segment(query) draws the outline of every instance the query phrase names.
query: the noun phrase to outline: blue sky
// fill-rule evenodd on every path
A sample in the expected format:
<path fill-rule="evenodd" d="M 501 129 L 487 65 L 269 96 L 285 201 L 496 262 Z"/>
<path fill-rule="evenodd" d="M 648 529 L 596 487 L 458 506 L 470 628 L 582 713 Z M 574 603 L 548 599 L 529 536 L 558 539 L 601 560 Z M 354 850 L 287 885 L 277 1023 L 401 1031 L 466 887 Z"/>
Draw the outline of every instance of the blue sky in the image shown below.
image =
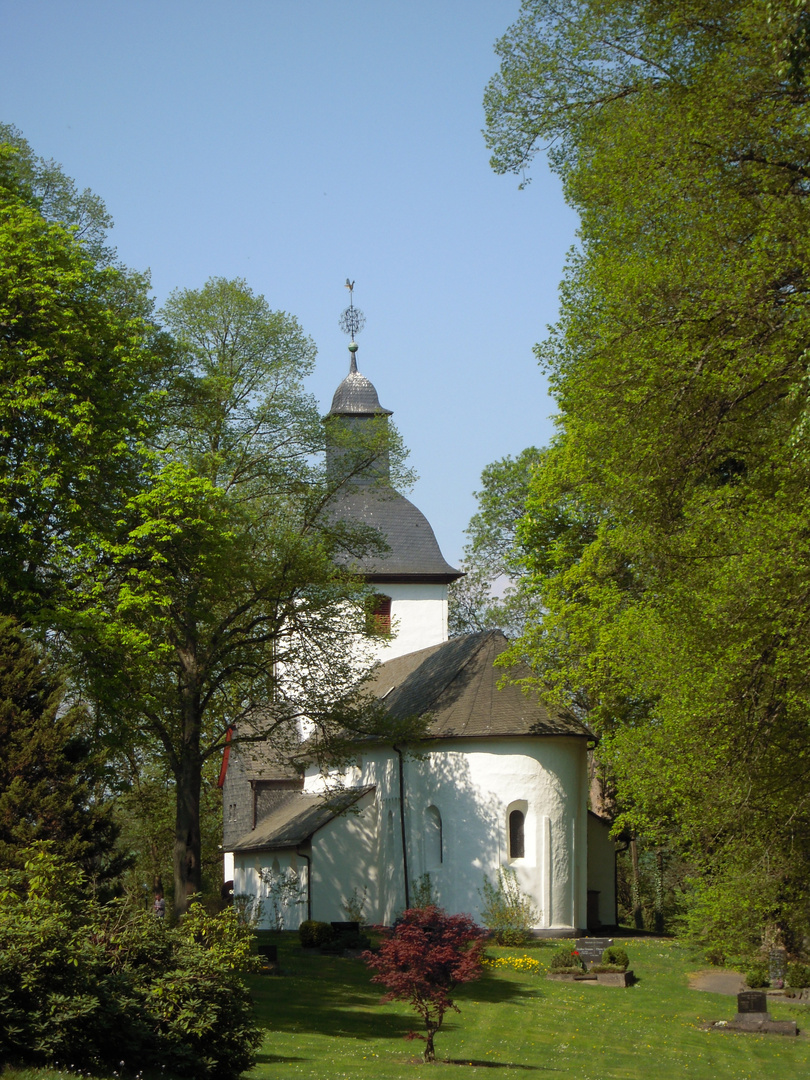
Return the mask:
<path fill-rule="evenodd" d="M 347 275 L 356 281 L 354 299 L 368 320 L 359 340 L 358 367 L 375 383 L 383 406 L 392 409 L 420 479 L 410 496 L 431 521 L 447 559 L 459 561 L 482 468 L 494 460 L 549 441 L 553 407 L 531 349 L 557 315 L 558 284 L 577 223 L 555 179 L 539 161 L 528 189 L 519 192 L 517 179 L 493 174 L 482 135 L 484 86 L 498 67 L 492 46 L 518 15 L 519 0 L 70 0 L 0 0 L 4 60 L 0 68 L 0 119 L 18 126 L 40 156 L 57 159 L 68 174 L 103 197 L 116 223 L 111 237 L 124 263 L 150 273 L 158 303 L 175 287 L 200 287 L 209 276 L 243 277 L 275 307 L 295 314 L 319 347 L 318 365 L 309 386 L 325 410 L 348 367 L 347 340 L 338 327 Z"/>

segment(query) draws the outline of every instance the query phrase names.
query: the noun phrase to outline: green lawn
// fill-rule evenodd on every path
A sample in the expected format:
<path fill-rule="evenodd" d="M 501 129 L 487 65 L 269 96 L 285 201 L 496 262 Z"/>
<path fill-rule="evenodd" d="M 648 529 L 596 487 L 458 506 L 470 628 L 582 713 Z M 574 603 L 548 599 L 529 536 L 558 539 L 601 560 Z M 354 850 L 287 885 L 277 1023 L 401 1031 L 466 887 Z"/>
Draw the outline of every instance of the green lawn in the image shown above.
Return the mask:
<path fill-rule="evenodd" d="M 422 1043 L 403 1039 L 418 1019 L 403 1004 L 379 1005 L 381 989 L 371 984 L 363 962 L 304 954 L 290 935 L 280 950 L 283 975 L 251 977 L 260 1018 L 268 1032 L 250 1080 L 366 1078 L 398 1080 L 436 1068 L 445 1078 L 485 1077 L 502 1080 L 543 1073 L 551 1080 L 683 1080 L 781 1080 L 810 1074 L 810 1038 L 745 1035 L 702 1030 L 707 1021 L 732 1018 L 736 1008 L 735 998 L 688 990 L 687 973 L 699 966 L 676 942 L 650 940 L 624 942 L 639 983 L 628 989 L 551 982 L 535 975 L 499 972 L 461 989 L 457 996 L 461 1014 L 450 1014 L 436 1041 L 437 1065 L 427 1066 L 421 1063 Z M 774 1019 L 793 1019 L 810 1030 L 810 1007 L 781 1005 L 770 1005 Z M 57 1071 L 5 1072 L 4 1080 L 57 1080 Z M 545 965 L 557 943 L 548 943 L 528 953 Z M 522 955 L 522 950 L 489 949 L 490 955 Z"/>
<path fill-rule="evenodd" d="M 536 976 L 502 972 L 460 989 L 457 998 L 461 1014 L 450 1014 L 436 1040 L 437 1065 L 443 1076 L 517 1078 L 535 1072 L 579 1080 L 665 1080 L 688 1077 L 710 1080 L 779 1080 L 810 1074 L 810 1038 L 745 1035 L 702 1030 L 704 1022 L 733 1018 L 737 1002 L 731 997 L 688 990 L 686 974 L 697 966 L 683 948 L 667 940 L 626 941 L 638 984 L 628 989 L 553 982 Z M 269 1030 L 256 1068 L 249 1075 L 252 1080 L 281 1080 L 288 1077 L 328 1080 L 349 1077 L 399 1080 L 433 1067 L 421 1065 L 422 1043 L 403 1040 L 418 1019 L 403 1004 L 379 1005 L 380 988 L 370 984 L 362 962 L 318 957 L 285 950 L 281 953 L 285 976 L 256 978 L 254 984 L 259 1011 Z M 810 1008 L 779 1005 L 770 1007 L 775 1020 L 793 1018 L 810 1029 Z M 544 966 L 558 942 L 530 951 Z M 494 955 L 519 955 L 521 950 L 489 949 Z M 438 1059 L 466 1064 L 438 1064 Z"/>

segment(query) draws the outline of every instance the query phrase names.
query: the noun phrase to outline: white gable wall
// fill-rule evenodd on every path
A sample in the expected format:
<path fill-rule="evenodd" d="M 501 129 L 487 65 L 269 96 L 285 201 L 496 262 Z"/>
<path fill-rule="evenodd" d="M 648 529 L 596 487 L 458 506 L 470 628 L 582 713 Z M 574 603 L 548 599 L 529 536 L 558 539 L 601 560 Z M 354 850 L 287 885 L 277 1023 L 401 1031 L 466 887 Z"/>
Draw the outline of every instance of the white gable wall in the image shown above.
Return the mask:
<path fill-rule="evenodd" d="M 392 633 L 390 637 L 373 642 L 372 652 L 373 658 L 382 662 L 444 642 L 448 639 L 448 588 L 446 584 L 434 583 L 394 583 L 376 582 L 371 586 L 377 593 L 391 597 Z"/>
<path fill-rule="evenodd" d="M 311 842 L 312 858 L 312 918 L 321 921 L 346 921 L 349 917 L 344 904 L 354 896 L 366 899 L 364 921 L 379 922 L 376 916 L 379 906 L 378 873 L 377 861 L 379 808 L 372 793 L 363 797 L 348 811 L 331 821 L 314 835 Z"/>
<path fill-rule="evenodd" d="M 307 879 L 309 871 L 307 859 L 294 850 L 282 849 L 277 851 L 237 852 L 233 855 L 233 874 L 235 903 L 245 908 L 247 916 L 258 929 L 275 929 L 278 914 L 283 930 L 296 929 L 306 918 Z M 278 883 L 282 878 L 289 886 L 277 891 L 273 889 L 273 882 Z"/>

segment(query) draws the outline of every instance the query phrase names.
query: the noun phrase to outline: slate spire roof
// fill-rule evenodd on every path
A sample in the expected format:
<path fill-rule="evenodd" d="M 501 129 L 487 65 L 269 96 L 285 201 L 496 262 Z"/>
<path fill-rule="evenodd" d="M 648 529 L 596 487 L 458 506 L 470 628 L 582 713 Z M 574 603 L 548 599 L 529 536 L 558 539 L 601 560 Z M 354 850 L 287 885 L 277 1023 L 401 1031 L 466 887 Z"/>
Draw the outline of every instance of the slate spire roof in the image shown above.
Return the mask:
<path fill-rule="evenodd" d="M 443 556 L 430 524 L 418 508 L 406 498 L 391 488 L 384 490 L 372 487 L 366 487 L 345 494 L 336 501 L 334 512 L 341 520 L 355 522 L 375 528 L 386 541 L 389 550 L 356 558 L 347 557 L 346 561 L 370 583 L 395 582 L 428 582 L 449 583 L 461 577 L 462 573 L 450 565 Z"/>
<path fill-rule="evenodd" d="M 385 540 L 390 550 L 358 558 L 346 557 L 345 561 L 369 582 L 420 582 L 449 583 L 461 577 L 462 573 L 448 563 L 443 556 L 430 523 L 416 506 L 382 480 L 373 483 L 357 482 L 348 490 L 339 493 L 333 501 L 331 511 L 338 519 L 371 527 L 377 530 Z M 335 391 L 329 416 L 346 418 L 347 423 L 362 423 L 364 419 L 386 418 L 393 413 L 380 405 L 376 389 L 370 381 L 357 370 L 356 358 L 357 346 L 353 341 L 349 348 L 351 355 L 350 372 Z"/>
<path fill-rule="evenodd" d="M 349 348 L 351 355 L 350 372 L 335 391 L 329 416 L 391 416 L 393 411 L 383 408 L 380 404 L 376 389 L 370 380 L 358 372 L 356 358 L 357 346 L 353 341 Z"/>

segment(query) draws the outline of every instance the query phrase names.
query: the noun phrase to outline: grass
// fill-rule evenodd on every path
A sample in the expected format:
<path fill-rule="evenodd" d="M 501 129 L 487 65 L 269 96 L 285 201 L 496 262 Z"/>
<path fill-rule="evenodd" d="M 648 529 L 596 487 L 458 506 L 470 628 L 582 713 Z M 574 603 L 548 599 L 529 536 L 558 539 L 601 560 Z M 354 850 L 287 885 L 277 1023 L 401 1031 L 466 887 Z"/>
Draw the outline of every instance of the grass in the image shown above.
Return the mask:
<path fill-rule="evenodd" d="M 403 1003 L 379 1005 L 381 989 L 371 983 L 362 961 L 304 954 L 293 937 L 285 937 L 279 954 L 283 976 L 256 976 L 251 979 L 260 1019 L 268 1031 L 250 1080 L 356 1080 L 400 1080 L 437 1071 L 444 1080 L 546 1078 L 550 1080 L 684 1080 L 774 1080 L 810 1074 L 810 1037 L 759 1036 L 704 1030 L 706 1022 L 734 1017 L 735 998 L 688 990 L 688 972 L 702 966 L 675 942 L 651 939 L 625 942 L 638 985 L 627 989 L 555 982 L 510 968 L 490 969 L 483 979 L 457 991 L 460 1014 L 449 1014 L 436 1039 L 437 1065 L 421 1063 L 422 1043 L 403 1038 L 419 1021 Z M 810 1030 L 810 1007 L 771 1003 L 770 1010 L 775 1019 L 793 1019 Z M 67 1080 L 67 1073 L 50 1070 L 3 1073 L 3 1080 Z M 545 967 L 558 941 L 528 952 Z M 492 956 L 521 956 L 525 950 L 491 948 Z"/>
<path fill-rule="evenodd" d="M 503 1080 L 545 1073 L 549 1080 L 608 1080 L 671 1080 L 692 1077 L 702 1080 L 767 1080 L 810 1073 L 810 1038 L 748 1035 L 704 1030 L 703 1023 L 734 1017 L 735 998 L 688 990 L 688 972 L 700 966 L 675 942 L 650 939 L 626 942 L 638 983 L 629 989 L 556 982 L 504 968 L 458 990 L 456 1000 L 462 1012 L 449 1015 L 435 1042 L 441 1077 L 469 1080 L 474 1076 Z M 380 988 L 370 984 L 364 966 L 358 961 L 306 957 L 294 951 L 280 954 L 286 977 L 258 979 L 254 987 L 260 1013 L 270 1029 L 250 1080 L 367 1078 L 398 1080 L 433 1067 L 420 1064 L 422 1043 L 402 1040 L 409 1029 L 418 1027 L 418 1019 L 404 1004 L 379 1005 Z M 801 1029 L 810 1019 L 806 1006 L 771 1005 L 774 1019 L 796 1019 Z M 559 941 L 529 952 L 545 967 Z M 491 949 L 490 956 L 519 956 L 525 950 Z"/>

